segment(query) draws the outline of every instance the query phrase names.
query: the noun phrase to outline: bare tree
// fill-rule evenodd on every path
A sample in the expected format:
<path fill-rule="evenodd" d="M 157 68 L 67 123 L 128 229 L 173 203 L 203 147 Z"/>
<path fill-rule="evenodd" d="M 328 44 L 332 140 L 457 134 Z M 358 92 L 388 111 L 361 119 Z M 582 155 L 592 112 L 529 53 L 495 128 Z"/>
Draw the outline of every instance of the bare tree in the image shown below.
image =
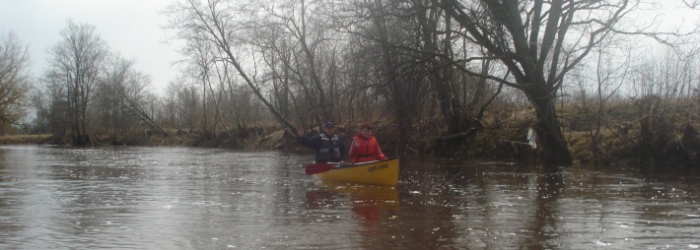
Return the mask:
<path fill-rule="evenodd" d="M 322 45 L 330 40 L 326 31 L 328 28 L 318 24 L 313 25 L 314 21 L 319 22 L 319 13 L 315 13 L 321 8 L 318 1 L 309 1 L 302 0 L 298 1 L 286 1 L 281 4 L 272 1 L 269 5 L 262 4 L 264 9 L 268 12 L 270 17 L 275 18 L 267 24 L 270 27 L 281 27 L 288 36 L 284 38 L 289 40 L 297 46 L 289 48 L 294 56 L 294 65 L 290 61 L 282 60 L 287 63 L 287 68 L 294 68 L 293 72 L 297 75 L 301 87 L 305 89 L 306 97 L 313 104 L 311 108 L 317 110 L 317 123 L 320 124 L 324 121 L 333 120 L 333 104 L 332 99 L 331 79 L 326 79 L 325 84 L 322 79 L 321 68 L 318 61 L 321 59 L 321 49 Z M 284 51 L 278 50 L 278 53 L 284 53 Z"/>
<path fill-rule="evenodd" d="M 483 47 L 499 59 L 513 76 L 515 82 L 499 81 L 523 92 L 536 110 L 538 120 L 536 128 L 538 140 L 542 150 L 540 156 L 544 163 L 563 165 L 571 165 L 572 159 L 557 116 L 555 100 L 565 75 L 580 63 L 590 52 L 612 33 L 647 35 L 663 42 L 664 38 L 635 27 L 623 27 L 625 18 L 638 7 L 640 1 L 602 1 L 596 0 L 576 1 L 570 0 L 536 1 L 487 1 L 431 0 L 438 5 L 466 31 L 461 35 L 475 44 Z"/>
<path fill-rule="evenodd" d="M 291 129 L 295 126 L 281 115 L 271 102 L 266 98 L 261 88 L 255 79 L 243 68 L 247 65 L 242 65 L 236 49 L 232 46 L 241 40 L 236 32 L 241 23 L 236 21 L 236 12 L 231 7 L 231 2 L 223 0 L 208 0 L 205 5 L 195 0 L 187 0 L 186 3 L 171 6 L 172 21 L 173 27 L 179 31 L 178 37 L 185 40 L 202 39 L 221 52 L 214 60 L 224 62 L 234 67 L 240 76 L 258 98 L 284 127 Z"/>
<path fill-rule="evenodd" d="M 99 133 L 111 134 L 112 142 L 117 143 L 121 142 L 128 136 L 135 119 L 128 111 L 128 105 L 125 99 L 121 97 L 121 90 L 125 84 L 130 73 L 130 69 L 133 62 L 123 59 L 118 55 L 110 58 L 109 62 L 106 63 L 105 72 L 96 85 L 94 96 L 91 107 L 93 112 L 94 124 L 102 130 Z"/>
<path fill-rule="evenodd" d="M 25 94 L 30 87 L 29 76 L 27 71 L 29 66 L 29 59 L 27 51 L 27 47 L 21 45 L 20 42 L 12 32 L 8 34 L 0 34 L 0 131 L 4 132 L 6 126 L 11 125 L 21 125 L 17 122 L 25 113 Z"/>
<path fill-rule="evenodd" d="M 117 55 L 115 55 L 106 63 L 105 72 L 98 82 L 95 92 L 94 104 L 92 110 L 96 119 L 95 123 L 99 123 L 106 129 L 111 131 L 113 142 L 119 142 L 122 140 L 129 140 L 135 134 L 136 130 L 142 128 L 141 123 L 163 134 L 168 135 L 157 123 L 153 121 L 153 114 L 144 110 L 148 95 L 147 88 L 150 83 L 149 77 L 133 68 L 134 61 L 124 59 Z"/>
<path fill-rule="evenodd" d="M 346 72 L 350 73 L 344 91 L 348 94 L 347 101 L 351 107 L 359 110 L 363 113 L 373 113 L 366 111 L 383 107 L 379 112 L 386 111 L 394 121 L 396 133 L 396 149 L 403 152 L 406 147 L 415 151 L 415 144 L 420 142 L 411 140 L 413 122 L 420 120 L 421 114 L 426 113 L 430 114 L 435 113 L 429 100 L 433 98 L 435 89 L 427 79 L 430 71 L 418 45 L 423 43 L 421 39 L 421 26 L 414 20 L 417 14 L 410 11 L 413 1 L 355 0 L 353 1 L 337 1 L 336 12 L 331 14 L 336 22 L 335 27 L 350 35 L 346 50 L 350 52 L 343 58 L 348 61 Z M 366 120 L 371 117 L 362 113 L 359 120 Z M 428 120 L 434 117 L 424 117 Z"/>
<path fill-rule="evenodd" d="M 188 59 L 185 61 L 188 72 L 193 81 L 200 85 L 201 95 L 202 120 L 200 121 L 201 129 L 205 136 L 210 137 L 217 134 L 213 131 L 218 123 L 218 121 L 211 122 L 209 118 L 209 102 L 219 103 L 218 102 L 211 86 L 212 68 L 214 67 L 216 55 L 212 50 L 211 45 L 204 39 L 193 38 L 186 41 L 186 45 L 183 49 L 183 54 L 187 55 Z M 213 105 L 218 118 L 220 113 L 219 110 L 218 105 Z M 207 92 L 211 92 L 210 96 Z"/>
<path fill-rule="evenodd" d="M 632 47 L 620 48 L 621 55 L 617 53 L 610 47 L 618 47 L 609 42 L 607 48 L 598 48 L 594 49 L 595 59 L 595 69 L 585 69 L 572 71 L 569 78 L 574 78 L 573 81 L 578 83 L 579 87 L 581 113 L 573 116 L 569 127 L 573 130 L 581 130 L 587 133 L 588 140 L 589 140 L 593 163 L 599 164 L 606 159 L 603 159 L 602 144 L 604 144 L 603 129 L 613 127 L 608 116 L 609 104 L 614 98 L 619 96 L 619 90 L 628 82 L 630 65 L 634 57 L 632 54 Z M 592 93 L 591 97 L 588 93 Z"/>
<path fill-rule="evenodd" d="M 161 104 L 159 110 L 157 119 L 158 123 L 165 127 L 170 128 L 177 128 L 177 118 L 178 114 L 176 113 L 177 107 L 177 83 L 172 81 L 168 83 L 165 91 L 164 96 L 161 97 Z"/>
<path fill-rule="evenodd" d="M 700 7 L 700 1 L 696 0 L 683 0 L 682 2 L 687 6 L 690 8 L 698 8 L 699 5 Z"/>
<path fill-rule="evenodd" d="M 379 68 L 383 77 L 387 83 L 385 88 L 380 88 L 388 99 L 393 101 L 391 103 L 394 109 L 394 114 L 399 126 L 399 138 L 407 138 L 410 132 L 410 127 L 413 121 L 411 113 L 411 109 L 407 108 L 407 105 L 410 101 L 409 93 L 412 92 L 411 84 L 405 84 L 400 77 L 400 66 L 399 57 L 395 56 L 400 53 L 391 44 L 401 37 L 390 36 L 396 33 L 390 32 L 392 22 L 388 20 L 389 15 L 385 15 L 385 10 L 381 0 L 377 0 L 369 3 L 370 14 L 370 19 L 376 30 L 376 38 L 381 54 L 381 63 Z M 405 141 L 400 141 L 399 150 L 403 151 L 403 147 L 409 143 Z"/>
<path fill-rule="evenodd" d="M 95 27 L 87 24 L 78 24 L 68 21 L 68 27 L 60 32 L 62 40 L 50 51 L 50 74 L 53 80 L 62 81 L 65 87 L 65 96 L 69 120 L 71 142 L 76 145 L 86 145 L 91 144 L 90 131 L 90 120 L 88 109 L 93 88 L 97 81 L 105 58 L 108 54 L 107 44 L 95 33 Z"/>
<path fill-rule="evenodd" d="M 54 143 L 69 143 L 66 138 L 70 130 L 68 103 L 66 90 L 67 88 L 64 77 L 50 71 L 43 77 L 44 88 L 37 89 L 33 99 L 33 103 L 34 107 L 37 111 L 37 120 L 41 121 L 40 126 L 46 126 L 45 131 L 53 134 Z"/>
<path fill-rule="evenodd" d="M 182 128 L 186 128 L 192 130 L 196 128 L 197 123 L 203 119 L 202 114 L 203 116 L 202 108 L 200 102 L 201 96 L 197 90 L 196 87 L 190 84 L 184 84 L 178 89 L 177 96 L 177 112 L 179 115 L 178 119 L 178 123 Z"/>

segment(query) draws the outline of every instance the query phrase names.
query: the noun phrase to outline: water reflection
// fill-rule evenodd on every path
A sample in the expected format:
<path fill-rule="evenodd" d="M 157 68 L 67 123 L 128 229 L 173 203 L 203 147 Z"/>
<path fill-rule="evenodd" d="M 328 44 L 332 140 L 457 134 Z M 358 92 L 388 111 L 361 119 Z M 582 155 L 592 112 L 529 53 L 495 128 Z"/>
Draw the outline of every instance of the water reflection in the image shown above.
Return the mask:
<path fill-rule="evenodd" d="M 26 146 L 0 147 L 0 249 L 85 249 L 106 248 L 129 249 L 492 249 L 605 249 L 658 248 L 691 249 L 700 246 L 696 236 L 700 223 L 700 210 L 697 205 L 700 191 L 697 169 L 603 168 L 581 166 L 550 168 L 505 162 L 465 162 L 406 157 L 402 162 L 401 181 L 397 187 L 390 187 L 319 181 L 303 174 L 303 164 L 311 160 L 312 156 L 287 154 L 279 152 L 237 152 L 218 149 L 170 148 L 135 148 L 125 147 L 84 149 Z"/>
<path fill-rule="evenodd" d="M 565 184 L 565 174 L 561 168 L 551 167 L 543 167 L 542 171 L 535 177 L 536 187 L 537 193 L 534 204 L 535 209 L 531 215 L 531 222 L 529 226 L 530 237 L 522 237 L 526 241 L 518 245 L 526 246 L 530 249 L 560 249 L 564 246 L 559 238 L 562 228 L 559 210 L 560 208 L 559 200 L 564 190 Z"/>
<path fill-rule="evenodd" d="M 397 187 L 354 184 L 350 183 L 327 181 L 319 181 L 317 184 L 318 188 L 311 189 L 306 192 L 306 199 L 307 207 L 311 209 L 330 208 L 334 207 L 334 203 L 341 203 L 346 202 L 350 204 L 355 218 L 359 219 L 362 225 L 371 226 L 379 225 L 382 220 L 387 220 L 397 213 L 399 206 L 399 195 Z"/>

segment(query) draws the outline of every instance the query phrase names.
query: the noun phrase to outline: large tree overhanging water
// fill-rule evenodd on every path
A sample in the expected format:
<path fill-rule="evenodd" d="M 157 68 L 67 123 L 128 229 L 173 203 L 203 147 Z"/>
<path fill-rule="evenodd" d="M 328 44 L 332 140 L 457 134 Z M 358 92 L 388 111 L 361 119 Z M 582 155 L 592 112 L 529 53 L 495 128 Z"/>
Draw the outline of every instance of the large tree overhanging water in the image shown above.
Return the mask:
<path fill-rule="evenodd" d="M 652 32 L 649 27 L 639 28 L 626 22 L 642 5 L 642 1 L 568 1 L 564 0 L 544 1 L 488 1 L 432 0 L 432 3 L 438 5 L 464 29 L 463 36 L 473 43 L 491 52 L 508 70 L 513 76 L 515 82 L 501 81 L 505 84 L 521 91 L 536 110 L 538 120 L 536 126 L 538 143 L 542 148 L 540 158 L 546 163 L 560 165 L 571 165 L 572 159 L 557 116 L 555 101 L 567 73 L 577 67 L 590 52 L 615 34 L 650 36 L 662 43 L 673 46 L 672 39 L 683 34 L 664 34 Z"/>
<path fill-rule="evenodd" d="M 572 159 L 559 119 L 555 102 L 565 76 L 582 62 L 589 52 L 615 34 L 650 36 L 664 44 L 673 45 L 673 39 L 684 35 L 677 33 L 656 33 L 624 22 L 640 9 L 641 1 L 459 1 L 455 0 L 393 1 L 289 1 L 279 2 L 255 1 L 244 3 L 222 0 L 197 1 L 187 0 L 172 6 L 170 12 L 174 26 L 189 46 L 205 43 L 209 49 L 207 62 L 213 64 L 222 63 L 240 76 L 258 98 L 285 128 L 291 128 L 293 119 L 305 123 L 310 117 L 317 125 L 324 120 L 342 118 L 341 102 L 356 103 L 356 93 L 384 96 L 403 139 L 411 131 L 410 124 L 422 117 L 421 111 L 415 112 L 408 103 L 418 106 L 430 106 L 430 100 L 410 94 L 425 91 L 434 97 L 448 130 L 446 137 L 461 135 L 475 127 L 469 121 L 479 116 L 464 107 L 479 107 L 465 104 L 481 98 L 483 104 L 489 104 L 483 97 L 483 88 L 470 88 L 465 82 L 503 84 L 523 93 L 537 113 L 536 127 L 541 160 L 547 164 L 570 165 Z M 343 79 L 338 76 L 348 72 L 338 68 L 343 65 L 371 77 Z M 368 54 L 378 59 L 365 68 L 340 62 L 369 59 Z M 458 98 L 456 91 L 464 88 L 474 98 Z M 274 89 L 274 95 L 264 96 L 265 89 Z M 296 112 L 284 112 L 290 104 Z M 467 49 L 478 51 L 482 53 L 469 53 Z M 312 117 L 304 115 L 311 110 Z"/>

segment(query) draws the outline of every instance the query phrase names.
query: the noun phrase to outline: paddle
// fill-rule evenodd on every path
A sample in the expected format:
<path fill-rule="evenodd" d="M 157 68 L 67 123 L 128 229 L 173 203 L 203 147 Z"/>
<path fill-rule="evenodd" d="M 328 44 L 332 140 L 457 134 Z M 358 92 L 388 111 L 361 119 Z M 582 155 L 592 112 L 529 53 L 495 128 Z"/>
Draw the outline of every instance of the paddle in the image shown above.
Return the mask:
<path fill-rule="evenodd" d="M 378 160 L 372 160 L 374 161 L 370 161 L 358 163 L 344 163 L 334 162 L 322 163 L 310 164 L 306 165 L 305 171 L 306 175 L 311 175 L 325 172 L 331 170 L 335 168 L 348 167 L 354 166 L 375 163 L 380 161 Z"/>
<path fill-rule="evenodd" d="M 306 165 L 305 170 L 306 175 L 311 175 L 325 172 L 330 170 L 339 166 L 339 163 L 335 162 L 331 162 L 327 163 L 322 163 L 310 164 Z"/>

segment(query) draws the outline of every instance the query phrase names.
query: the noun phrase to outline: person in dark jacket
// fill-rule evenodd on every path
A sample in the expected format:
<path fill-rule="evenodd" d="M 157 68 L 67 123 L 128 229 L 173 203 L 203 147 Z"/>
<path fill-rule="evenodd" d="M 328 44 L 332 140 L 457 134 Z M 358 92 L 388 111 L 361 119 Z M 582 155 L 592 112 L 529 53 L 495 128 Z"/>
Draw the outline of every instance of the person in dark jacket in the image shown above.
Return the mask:
<path fill-rule="evenodd" d="M 343 141 L 335 131 L 335 126 L 331 121 L 324 124 L 322 133 L 310 138 L 306 138 L 304 129 L 299 127 L 296 130 L 300 143 L 306 147 L 316 149 L 316 157 L 315 159 L 316 163 L 335 162 L 343 162 L 347 157 L 347 151 Z"/>

